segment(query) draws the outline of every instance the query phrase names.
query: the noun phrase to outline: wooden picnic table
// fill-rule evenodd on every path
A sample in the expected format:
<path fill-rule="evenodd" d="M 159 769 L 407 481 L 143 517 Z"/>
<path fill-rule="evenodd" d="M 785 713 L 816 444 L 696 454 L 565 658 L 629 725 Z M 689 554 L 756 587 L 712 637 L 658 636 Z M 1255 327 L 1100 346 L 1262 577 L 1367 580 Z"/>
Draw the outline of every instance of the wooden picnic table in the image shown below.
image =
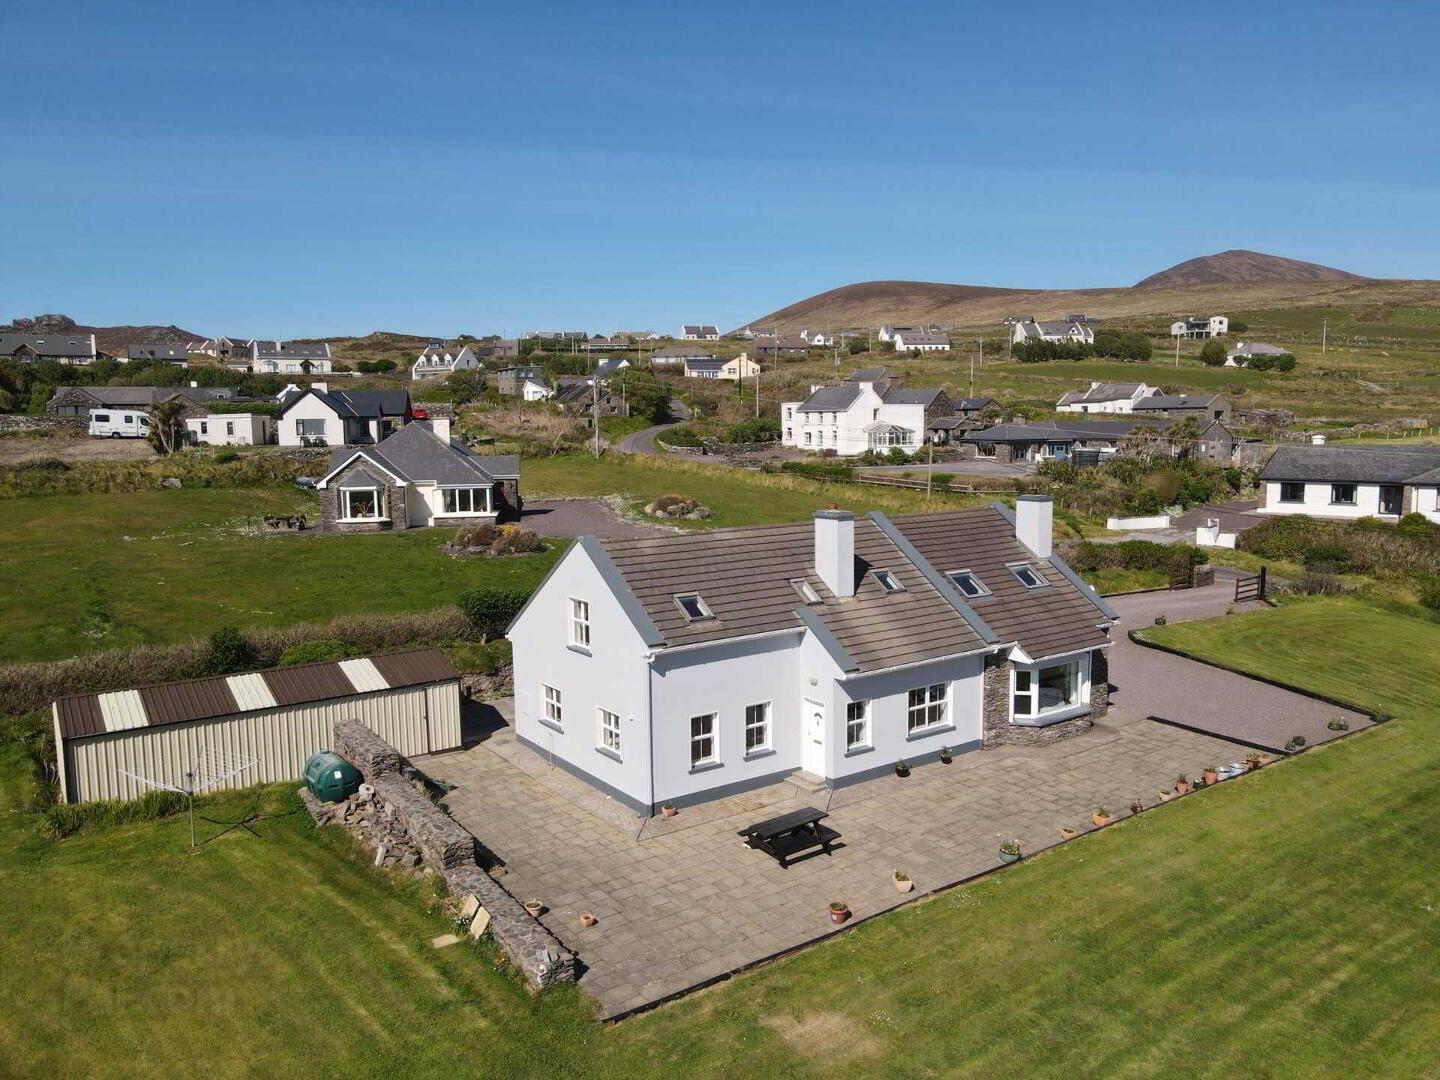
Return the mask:
<path fill-rule="evenodd" d="M 782 868 L 788 868 L 788 860 L 794 855 L 819 847 L 828 855 L 832 855 L 831 844 L 838 834 L 820 824 L 829 814 L 813 807 L 805 807 L 787 814 L 766 820 L 738 831 L 747 845 L 770 855 L 777 860 Z"/>

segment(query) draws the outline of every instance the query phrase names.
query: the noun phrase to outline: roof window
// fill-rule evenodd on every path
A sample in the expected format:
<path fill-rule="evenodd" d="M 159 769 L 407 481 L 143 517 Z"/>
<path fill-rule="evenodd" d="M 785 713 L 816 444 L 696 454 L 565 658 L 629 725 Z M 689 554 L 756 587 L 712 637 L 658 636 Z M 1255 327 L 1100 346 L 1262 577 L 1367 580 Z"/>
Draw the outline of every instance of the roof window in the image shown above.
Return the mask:
<path fill-rule="evenodd" d="M 693 593 L 679 594 L 674 597 L 676 604 L 689 622 L 703 621 L 714 617 L 712 612 L 699 594 Z"/>
<path fill-rule="evenodd" d="M 1027 588 L 1037 588 L 1046 586 L 1050 583 L 1043 577 L 1035 567 L 1027 563 L 1013 564 L 1008 567 L 1017 579 Z"/>
<path fill-rule="evenodd" d="M 820 597 L 814 588 L 804 579 L 793 579 L 790 583 L 806 604 L 814 604 L 820 602 Z"/>
<path fill-rule="evenodd" d="M 890 570 L 881 569 L 872 571 L 872 577 L 886 593 L 897 593 L 905 589 Z"/>
<path fill-rule="evenodd" d="M 960 570 L 949 573 L 948 576 L 957 589 L 967 598 L 975 598 L 990 595 L 990 591 L 978 577 L 975 573 L 969 570 Z"/>

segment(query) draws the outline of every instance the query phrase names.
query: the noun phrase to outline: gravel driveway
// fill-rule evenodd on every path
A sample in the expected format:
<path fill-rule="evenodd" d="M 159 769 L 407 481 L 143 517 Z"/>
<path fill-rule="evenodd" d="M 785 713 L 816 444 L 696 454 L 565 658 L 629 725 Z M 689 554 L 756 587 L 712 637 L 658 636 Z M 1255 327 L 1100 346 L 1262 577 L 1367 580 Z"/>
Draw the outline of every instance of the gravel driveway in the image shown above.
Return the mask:
<path fill-rule="evenodd" d="M 608 503 L 597 499 L 575 499 L 571 500 L 526 500 L 521 525 L 547 537 L 568 538 L 589 535 L 602 539 L 629 539 L 668 535 L 671 531 L 661 526 L 630 522 L 619 517 Z"/>

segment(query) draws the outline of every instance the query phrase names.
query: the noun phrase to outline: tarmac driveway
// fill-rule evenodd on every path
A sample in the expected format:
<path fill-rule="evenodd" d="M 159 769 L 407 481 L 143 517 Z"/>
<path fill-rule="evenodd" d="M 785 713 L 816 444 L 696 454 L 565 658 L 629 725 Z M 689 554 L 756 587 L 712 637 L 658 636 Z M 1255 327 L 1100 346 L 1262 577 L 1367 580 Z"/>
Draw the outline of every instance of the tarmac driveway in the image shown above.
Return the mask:
<path fill-rule="evenodd" d="M 526 500 L 521 525 L 546 537 L 567 538 L 589 535 L 602 539 L 629 539 L 668 535 L 670 531 L 661 526 L 628 521 L 618 516 L 610 504 L 598 499 Z"/>

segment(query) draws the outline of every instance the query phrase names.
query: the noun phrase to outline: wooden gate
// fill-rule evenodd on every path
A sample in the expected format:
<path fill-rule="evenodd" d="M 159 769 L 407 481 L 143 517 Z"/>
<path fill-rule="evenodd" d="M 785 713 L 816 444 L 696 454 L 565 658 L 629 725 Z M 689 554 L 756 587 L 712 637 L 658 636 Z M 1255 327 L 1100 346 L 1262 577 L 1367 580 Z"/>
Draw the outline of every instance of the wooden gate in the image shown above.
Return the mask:
<path fill-rule="evenodd" d="M 1235 602 L 1258 601 L 1266 600 L 1267 569 L 1262 567 L 1258 574 L 1243 577 L 1236 579 L 1234 598 Z"/>

